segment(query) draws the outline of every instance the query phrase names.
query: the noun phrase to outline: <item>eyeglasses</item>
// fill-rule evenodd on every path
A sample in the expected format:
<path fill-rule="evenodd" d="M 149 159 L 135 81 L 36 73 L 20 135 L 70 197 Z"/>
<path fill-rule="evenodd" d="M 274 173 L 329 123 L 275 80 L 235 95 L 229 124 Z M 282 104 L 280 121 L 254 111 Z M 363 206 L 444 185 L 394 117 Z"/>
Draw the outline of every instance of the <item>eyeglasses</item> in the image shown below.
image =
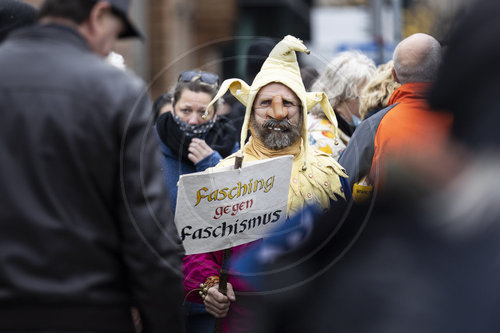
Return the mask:
<path fill-rule="evenodd" d="M 216 74 L 208 72 L 198 71 L 188 70 L 190 71 L 184 71 L 180 73 L 178 80 L 178 82 L 189 82 L 194 81 L 198 79 L 202 82 L 211 85 L 219 86 L 219 76 Z"/>

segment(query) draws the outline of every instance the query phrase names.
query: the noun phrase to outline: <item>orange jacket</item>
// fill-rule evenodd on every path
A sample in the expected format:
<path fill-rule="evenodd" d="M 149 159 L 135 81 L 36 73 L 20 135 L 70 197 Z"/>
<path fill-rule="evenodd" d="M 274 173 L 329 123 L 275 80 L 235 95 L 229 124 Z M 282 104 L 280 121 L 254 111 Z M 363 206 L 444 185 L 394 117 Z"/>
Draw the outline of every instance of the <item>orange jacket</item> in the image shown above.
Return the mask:
<path fill-rule="evenodd" d="M 383 183 L 387 165 L 392 160 L 397 160 L 408 157 L 414 158 L 432 150 L 441 149 L 449 137 L 453 117 L 448 113 L 433 111 L 427 103 L 425 94 L 430 87 L 430 83 L 406 83 L 394 91 L 389 101 L 389 105 L 398 103 L 384 117 L 381 121 L 375 136 L 374 145 L 374 154 L 369 177 L 378 184 Z"/>

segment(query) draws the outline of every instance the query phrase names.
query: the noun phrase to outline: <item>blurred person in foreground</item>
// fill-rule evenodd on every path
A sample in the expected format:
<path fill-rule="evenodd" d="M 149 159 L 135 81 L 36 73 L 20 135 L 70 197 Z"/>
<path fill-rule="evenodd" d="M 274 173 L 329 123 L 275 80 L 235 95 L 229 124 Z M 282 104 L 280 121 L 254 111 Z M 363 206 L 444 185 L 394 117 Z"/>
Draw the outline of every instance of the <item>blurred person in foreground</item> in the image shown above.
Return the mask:
<path fill-rule="evenodd" d="M 311 109 L 308 115 L 308 127 L 310 144 L 317 149 L 329 154 L 337 160 L 347 145 L 356 128 L 360 121 L 359 106 L 359 98 L 361 91 L 369 81 L 376 69 L 375 63 L 365 55 L 357 51 L 347 51 L 341 53 L 333 58 L 316 80 L 310 89 L 313 91 L 324 91 L 328 97 L 337 117 L 339 137 L 335 137 L 334 128 L 326 116 L 318 106 Z"/>
<path fill-rule="evenodd" d="M 295 52 L 303 52 L 308 51 L 303 43 L 293 36 L 287 36 L 274 47 L 250 87 L 241 79 L 229 79 L 224 81 L 216 97 L 212 100 L 211 104 L 223 96 L 227 89 L 247 107 L 241 135 L 242 149 L 222 161 L 217 167 L 234 165 L 236 156 L 243 156 L 243 166 L 248 162 L 287 155 L 294 155 L 287 208 L 287 216 L 293 216 L 309 204 L 324 210 L 330 209 L 334 202 L 344 201 L 343 187 L 346 176 L 337 162 L 326 154 L 311 148 L 307 141 L 307 110 L 319 102 L 332 123 L 336 124 L 335 116 L 325 94 L 316 92 L 307 93 L 303 84 Z M 247 326 L 246 319 L 257 320 L 244 308 L 249 299 L 244 297 L 244 293 L 249 287 L 246 281 L 235 271 L 229 271 L 227 297 L 218 291 L 219 274 L 223 259 L 223 251 L 212 252 L 186 256 L 184 260 L 185 286 L 190 301 L 205 304 L 208 312 L 218 318 L 224 318 L 224 328 L 226 332 L 254 332 Z M 232 258 L 238 258 L 259 242 L 259 241 L 232 247 Z M 191 291 L 198 290 L 201 282 L 209 287 L 203 296 Z M 245 144 L 247 129 L 252 133 L 249 142 Z"/>
<path fill-rule="evenodd" d="M 0 267 L 0 331 L 37 331 L 134 332 L 137 318 L 132 319 L 131 310 L 139 316 L 144 332 L 182 332 L 181 247 L 168 206 L 157 142 L 149 124 L 151 104 L 143 82 L 129 73 L 109 65 L 105 60 L 117 38 L 136 37 L 140 34 L 127 17 L 130 1 L 46 0 L 40 10 L 40 25 L 15 30 L 0 47 L 0 105 L 3 117 L 1 124 L 0 173 L 0 255 L 2 263 Z"/>
<path fill-rule="evenodd" d="M 449 39 L 449 46 L 428 97 L 431 107 L 453 113 L 452 139 L 435 150 L 419 150 L 417 159 L 405 154 L 389 166 L 386 189 L 370 203 L 351 210 L 348 217 L 329 214 L 315 220 L 315 228 L 308 242 L 298 249 L 250 272 L 279 272 L 273 280 L 261 279 L 267 295 L 256 309 L 261 317 L 254 332 L 356 332 L 379 333 L 388 332 L 433 333 L 452 332 L 465 333 L 476 332 L 495 333 L 500 331 L 500 318 L 497 311 L 500 306 L 500 265 L 498 253 L 498 242 L 500 238 L 500 133 L 494 120 L 498 118 L 499 101 L 496 94 L 500 87 L 500 76 L 497 60 L 500 55 L 496 31 L 500 31 L 500 3 L 487 0 L 478 0 L 459 23 Z M 347 234 L 331 226 L 337 220 L 351 226 Z M 472 108 L 481 114 L 471 113 Z M 462 66 L 466 61 L 472 66 Z M 480 83 L 472 86 L 471 81 Z"/>
<path fill-rule="evenodd" d="M 440 150 L 442 146 L 447 140 L 452 121 L 452 115 L 442 112 L 436 112 L 430 108 L 426 99 L 427 94 L 437 73 L 442 57 L 440 43 L 430 35 L 418 33 L 406 38 L 397 45 L 393 55 L 394 68 L 393 73 L 395 80 L 402 84 L 392 94 L 388 102 L 389 106 L 363 122 L 356 131 L 344 153 L 341 157 L 340 162 L 347 170 L 351 187 L 365 176 L 369 176 L 369 182 L 375 186 L 383 185 L 387 168 L 392 162 L 408 155 L 415 155 L 420 151 Z"/>

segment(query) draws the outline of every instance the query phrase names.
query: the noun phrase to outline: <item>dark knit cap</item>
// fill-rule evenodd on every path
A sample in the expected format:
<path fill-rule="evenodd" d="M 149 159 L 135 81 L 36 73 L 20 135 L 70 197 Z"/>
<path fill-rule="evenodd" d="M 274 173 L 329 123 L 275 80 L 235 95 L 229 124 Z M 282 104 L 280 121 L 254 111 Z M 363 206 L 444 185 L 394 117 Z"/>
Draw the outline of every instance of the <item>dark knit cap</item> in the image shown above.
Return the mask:
<path fill-rule="evenodd" d="M 8 33 L 15 29 L 25 26 L 30 25 L 35 23 L 37 18 L 37 9 L 33 6 L 18 0 L 0 0 L 0 43 L 6 37 Z"/>

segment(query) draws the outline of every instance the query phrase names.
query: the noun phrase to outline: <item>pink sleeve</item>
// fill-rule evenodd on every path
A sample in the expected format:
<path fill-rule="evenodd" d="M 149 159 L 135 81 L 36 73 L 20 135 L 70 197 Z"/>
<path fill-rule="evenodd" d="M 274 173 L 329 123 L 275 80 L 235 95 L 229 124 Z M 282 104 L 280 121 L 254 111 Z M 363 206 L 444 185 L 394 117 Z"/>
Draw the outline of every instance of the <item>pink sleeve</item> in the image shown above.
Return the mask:
<path fill-rule="evenodd" d="M 194 289 L 199 288 L 200 284 L 205 282 L 208 277 L 213 276 L 219 276 L 222 260 L 223 251 L 215 251 L 217 252 L 204 253 L 184 256 L 183 263 L 184 284 L 185 292 L 188 293 Z M 197 292 L 193 292 L 188 295 L 187 301 L 202 303 L 202 299 Z"/>
<path fill-rule="evenodd" d="M 200 284 L 205 282 L 208 277 L 213 276 L 219 276 L 223 257 L 223 250 L 213 252 L 190 255 L 184 256 L 183 261 L 184 288 L 187 295 L 187 301 L 198 303 L 202 303 L 203 301 L 198 292 L 199 291 L 189 292 L 195 289 L 199 288 Z M 228 279 L 235 291 L 247 291 L 252 290 L 243 277 L 230 273 Z M 260 241 L 257 241 L 233 247 L 232 250 L 232 259 L 236 259 L 248 250 L 247 247 L 252 246 Z"/>

